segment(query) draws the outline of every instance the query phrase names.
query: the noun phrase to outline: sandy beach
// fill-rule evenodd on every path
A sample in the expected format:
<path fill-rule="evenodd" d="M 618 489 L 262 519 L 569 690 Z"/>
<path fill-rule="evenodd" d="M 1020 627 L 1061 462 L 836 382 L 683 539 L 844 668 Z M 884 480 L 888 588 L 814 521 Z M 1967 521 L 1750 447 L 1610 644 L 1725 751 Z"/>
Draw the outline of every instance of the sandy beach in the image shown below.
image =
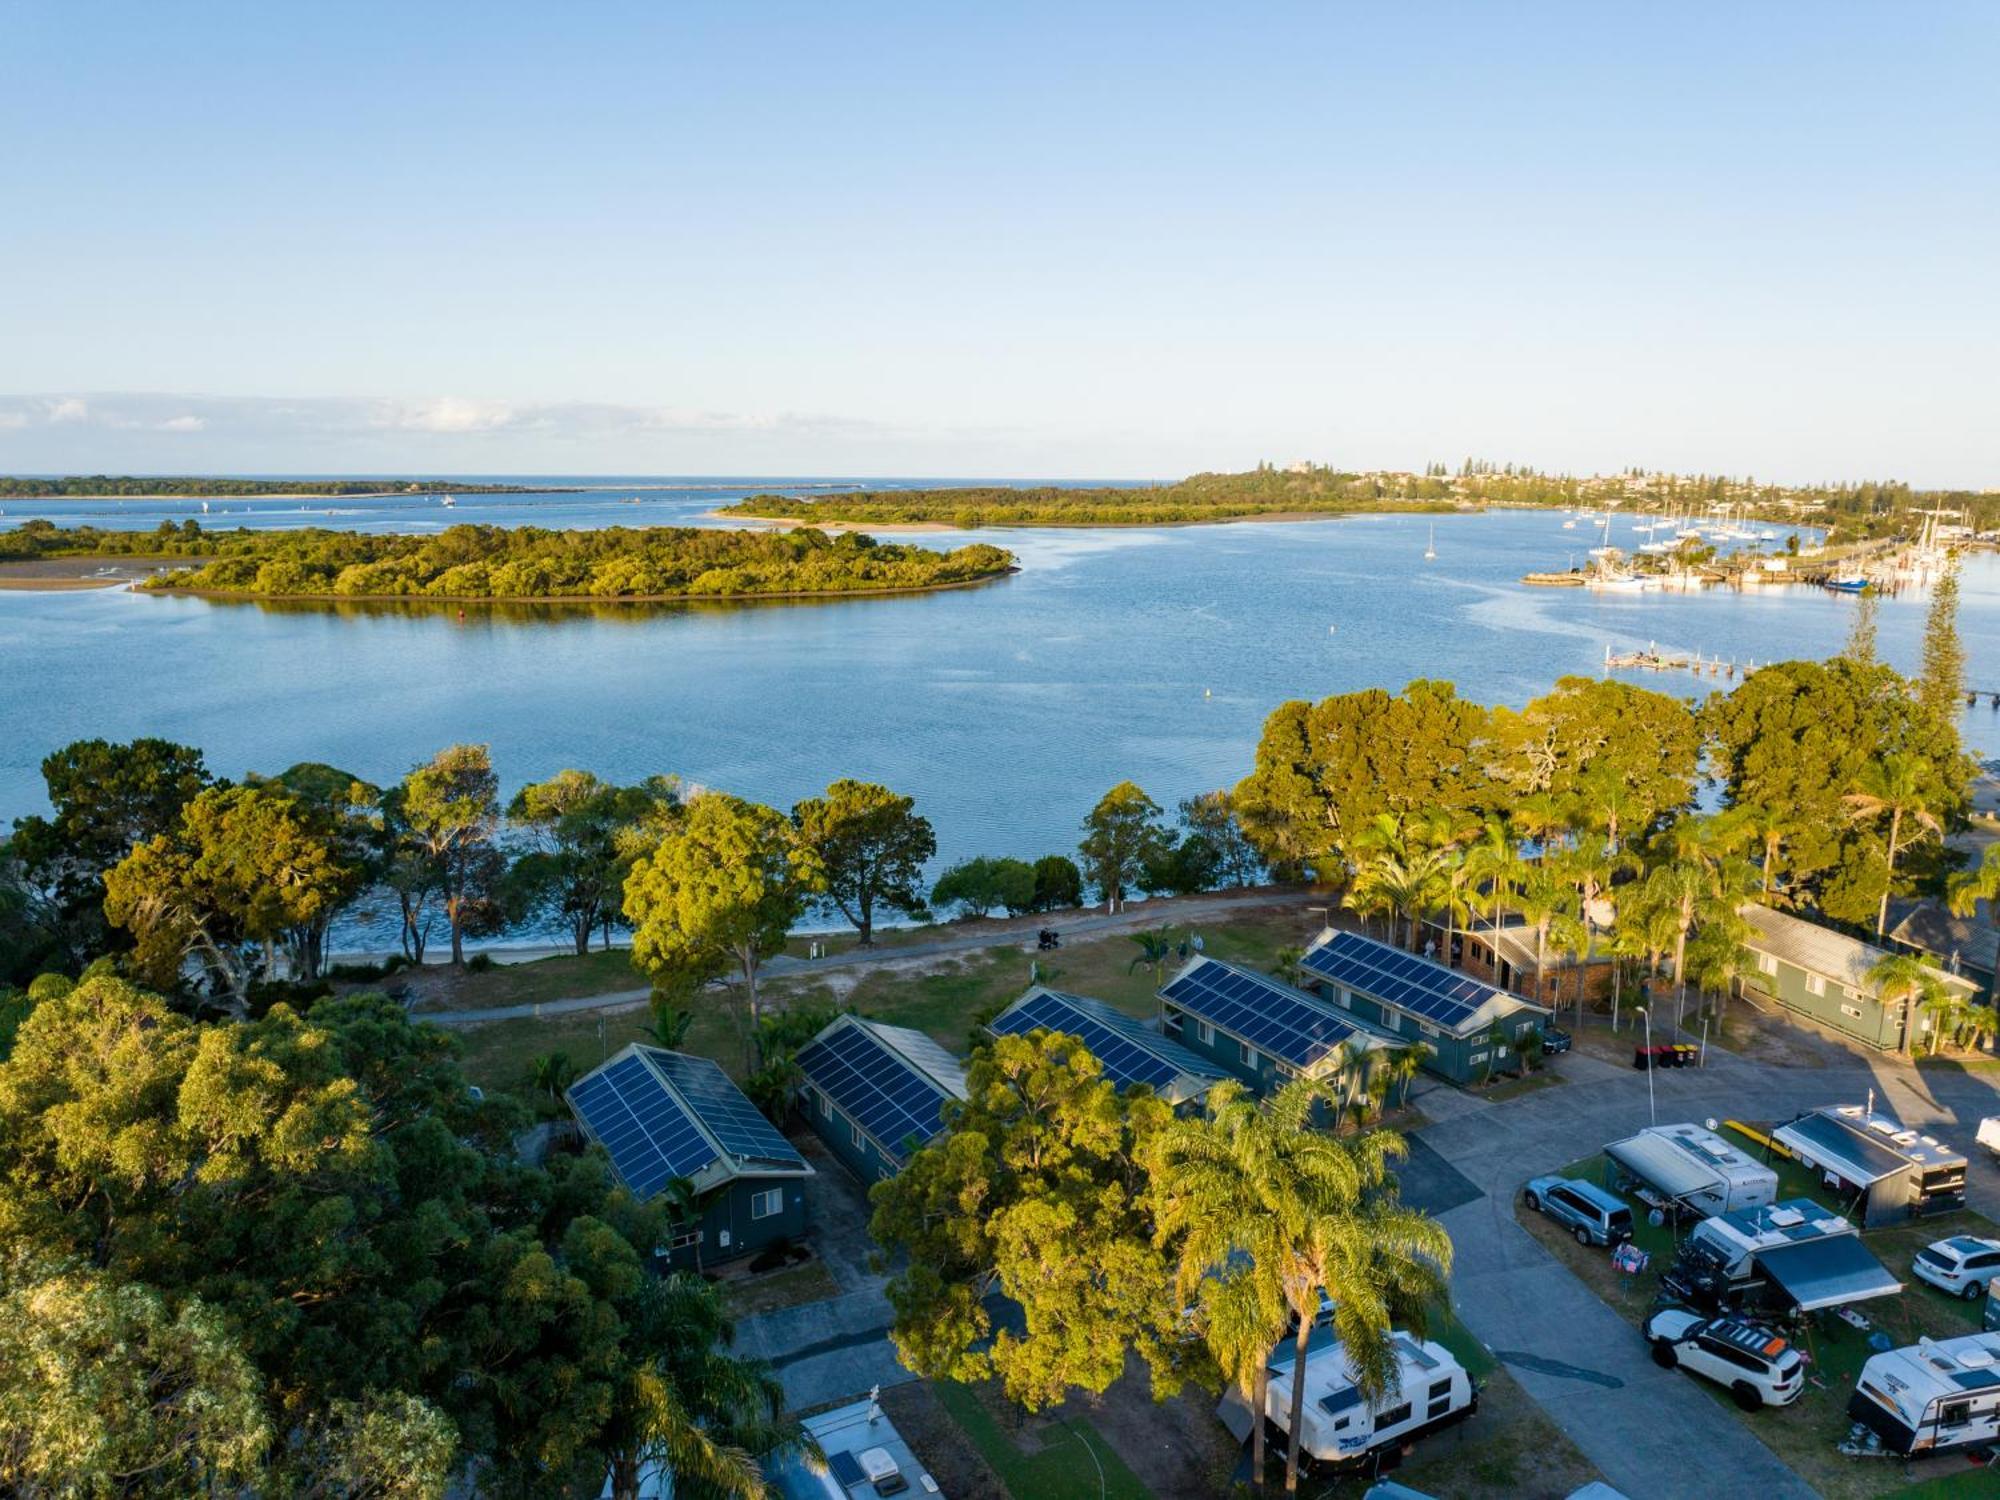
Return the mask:
<path fill-rule="evenodd" d="M 30 559 L 0 562 L 0 590 L 31 591 L 67 591 L 109 588 L 130 583 L 177 565 L 174 560 L 153 558 L 66 557 Z"/>

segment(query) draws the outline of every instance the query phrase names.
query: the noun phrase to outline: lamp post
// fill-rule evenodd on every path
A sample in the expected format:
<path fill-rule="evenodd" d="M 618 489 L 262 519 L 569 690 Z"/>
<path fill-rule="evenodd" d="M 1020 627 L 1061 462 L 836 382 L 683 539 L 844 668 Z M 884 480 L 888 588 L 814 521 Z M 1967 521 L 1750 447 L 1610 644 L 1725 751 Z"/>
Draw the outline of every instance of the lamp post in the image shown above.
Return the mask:
<path fill-rule="evenodd" d="M 1646 1068 L 1649 1102 L 1649 1124 L 1657 1125 L 1657 1116 L 1653 1082 L 1654 1056 L 1652 1048 L 1650 1028 L 1650 1007 L 1639 1007 L 1639 1014 L 1643 1017 L 1645 1029 Z"/>

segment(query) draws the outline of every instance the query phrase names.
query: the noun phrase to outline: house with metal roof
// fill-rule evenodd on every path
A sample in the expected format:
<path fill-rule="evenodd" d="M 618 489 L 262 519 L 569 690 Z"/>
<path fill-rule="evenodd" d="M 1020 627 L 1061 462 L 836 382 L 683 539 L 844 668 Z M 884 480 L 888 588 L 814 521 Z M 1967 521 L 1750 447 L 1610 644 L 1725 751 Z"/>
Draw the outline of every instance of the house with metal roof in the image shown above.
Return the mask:
<path fill-rule="evenodd" d="M 1774 1002 L 1874 1049 L 1901 1050 L 1905 1043 L 1905 1024 L 1911 1027 L 1907 1040 L 1912 1051 L 1933 1025 L 1920 1010 L 1912 1017 L 1906 1000 L 1882 1003 L 1877 985 L 1867 976 L 1875 964 L 1891 955 L 1887 950 L 1793 915 L 1750 902 L 1739 909 L 1751 928 L 1744 944 L 1754 956 L 1754 967 L 1739 978 L 1739 989 L 1748 999 Z M 1938 980 L 1970 1001 L 1978 989 L 1971 979 L 1939 970 Z"/>
<path fill-rule="evenodd" d="M 1094 998 L 1066 993 L 1036 984 L 986 1025 L 992 1036 L 1026 1035 L 1041 1029 L 1077 1037 L 1101 1064 L 1104 1076 L 1121 1091 L 1142 1084 L 1176 1108 L 1198 1103 L 1226 1074 L 1223 1068 L 1144 1023 Z"/>
<path fill-rule="evenodd" d="M 1202 955 L 1192 958 L 1160 990 L 1165 1036 L 1263 1094 L 1297 1077 L 1332 1078 L 1346 1070 L 1353 1052 L 1390 1052 L 1402 1045 L 1395 1036 L 1341 1011 L 1316 996 L 1253 970 Z"/>
<path fill-rule="evenodd" d="M 675 1268 L 696 1268 L 748 1254 L 800 1237 L 808 1224 L 803 1180 L 814 1175 L 810 1165 L 713 1060 L 634 1043 L 571 1085 L 564 1095 L 585 1136 L 605 1150 L 617 1180 L 639 1200 L 652 1199 L 677 1180 L 688 1186 L 698 1217 L 677 1233 L 663 1257 Z"/>
<path fill-rule="evenodd" d="M 799 1107 L 810 1125 L 864 1184 L 894 1176 L 913 1153 L 943 1131 L 946 1105 L 967 1099 L 964 1072 L 958 1060 L 924 1033 L 845 1013 L 834 1020 L 797 1054 L 795 1061 L 803 1078 Z"/>
<path fill-rule="evenodd" d="M 1863 1106 L 1823 1106 L 1773 1130 L 1772 1140 L 1800 1162 L 1819 1171 L 1829 1185 L 1855 1198 L 1864 1227 L 1874 1227 L 1964 1207 L 1967 1156 L 1937 1139 Z"/>
<path fill-rule="evenodd" d="M 1420 1041 L 1432 1050 L 1425 1067 L 1457 1084 L 1475 1082 L 1517 1066 L 1520 1041 L 1539 1030 L 1550 1014 L 1549 1009 L 1473 976 L 1357 932 L 1327 928 L 1300 960 L 1310 983 L 1333 1007 L 1406 1045 Z"/>
<path fill-rule="evenodd" d="M 1981 897 L 1970 914 L 1963 916 L 1954 914 L 1943 902 L 1928 898 L 1906 905 L 1888 936 L 1899 946 L 1931 956 L 1947 974 L 1961 975 L 1980 986 L 1989 1004 L 1996 998 L 1996 974 L 2000 974 L 2000 932 L 1992 902 Z"/>

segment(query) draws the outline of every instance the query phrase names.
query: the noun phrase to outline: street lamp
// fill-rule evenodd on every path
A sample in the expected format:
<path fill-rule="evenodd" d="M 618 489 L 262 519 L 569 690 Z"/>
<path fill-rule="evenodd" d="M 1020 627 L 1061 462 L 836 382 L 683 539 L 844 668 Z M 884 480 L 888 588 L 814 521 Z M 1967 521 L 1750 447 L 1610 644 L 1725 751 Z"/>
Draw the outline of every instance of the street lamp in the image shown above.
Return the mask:
<path fill-rule="evenodd" d="M 1646 1073 L 1648 1086 L 1649 1104 L 1649 1123 L 1657 1126 L 1657 1115 L 1653 1083 L 1654 1055 L 1651 1040 L 1649 1007 L 1639 1007 L 1638 1010 L 1643 1019 L 1645 1027 L 1645 1039 Z"/>

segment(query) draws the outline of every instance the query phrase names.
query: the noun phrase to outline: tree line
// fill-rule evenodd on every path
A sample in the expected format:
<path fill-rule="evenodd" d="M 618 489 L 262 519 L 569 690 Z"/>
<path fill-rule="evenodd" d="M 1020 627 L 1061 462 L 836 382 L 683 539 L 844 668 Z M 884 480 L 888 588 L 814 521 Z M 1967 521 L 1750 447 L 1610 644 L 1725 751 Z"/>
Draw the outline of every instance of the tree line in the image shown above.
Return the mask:
<path fill-rule="evenodd" d="M 51 477 L 0 476 L 0 498 L 188 497 L 333 496 L 362 496 L 428 493 L 441 487 L 412 480 L 330 479 L 284 479 L 268 480 L 187 476 L 93 476 Z M 500 494 L 548 492 L 540 487 L 484 483 L 454 483 L 447 487 L 454 493 Z"/>
<path fill-rule="evenodd" d="M 948 552 L 802 528 L 783 533 L 705 528 L 562 530 L 461 525 L 430 535 L 370 533 L 314 528 L 293 530 L 203 529 L 196 521 L 165 522 L 149 533 L 87 527 L 63 529 L 38 518 L 0 536 L 0 559 L 75 556 L 127 556 L 201 560 L 144 580 L 140 588 L 273 598 L 493 600 L 714 598 L 859 593 L 944 587 L 1002 576 L 1014 567 L 1013 555 L 983 543 Z"/>

